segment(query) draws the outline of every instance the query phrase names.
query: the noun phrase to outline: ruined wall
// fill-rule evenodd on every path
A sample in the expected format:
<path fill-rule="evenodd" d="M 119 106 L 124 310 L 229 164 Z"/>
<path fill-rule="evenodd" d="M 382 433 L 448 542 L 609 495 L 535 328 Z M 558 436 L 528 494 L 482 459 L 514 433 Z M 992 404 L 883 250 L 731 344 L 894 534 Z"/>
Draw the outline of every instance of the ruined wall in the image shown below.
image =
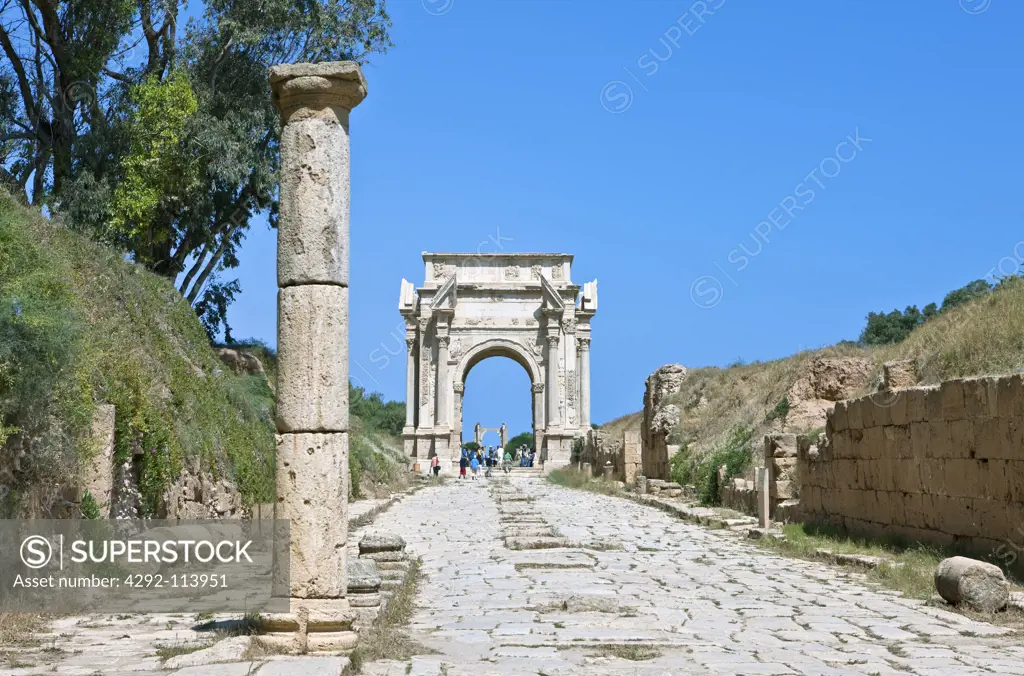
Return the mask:
<path fill-rule="evenodd" d="M 679 407 L 666 401 L 669 396 L 679 392 L 687 372 L 684 366 L 672 364 L 661 367 L 646 379 L 643 416 L 641 428 L 641 462 L 643 475 L 651 479 L 670 480 L 668 444 L 668 436 L 676 427 L 680 418 L 680 411 Z"/>
<path fill-rule="evenodd" d="M 624 430 L 621 435 L 610 434 L 607 430 L 593 429 L 586 434 L 580 460 L 581 464 L 588 464 L 593 475 L 598 476 L 604 475 L 606 466 L 611 462 L 611 479 L 622 481 L 630 485 L 634 484 L 641 467 L 640 434 L 637 430 Z"/>
<path fill-rule="evenodd" d="M 802 519 L 825 521 L 871 535 L 890 534 L 942 544 L 962 543 L 976 550 L 988 550 L 1009 544 L 1024 548 L 1020 527 L 1024 522 L 1024 376 L 951 380 L 936 386 L 890 390 L 838 403 L 828 417 L 827 436 L 820 445 L 800 444 L 796 469 L 800 484 L 800 515 Z"/>

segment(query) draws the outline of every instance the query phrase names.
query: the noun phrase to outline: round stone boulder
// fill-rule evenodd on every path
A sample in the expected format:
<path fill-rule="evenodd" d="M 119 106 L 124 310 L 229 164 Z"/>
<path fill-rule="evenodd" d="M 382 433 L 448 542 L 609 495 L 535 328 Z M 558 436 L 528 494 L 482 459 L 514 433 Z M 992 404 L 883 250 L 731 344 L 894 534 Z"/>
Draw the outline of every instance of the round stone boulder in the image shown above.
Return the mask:
<path fill-rule="evenodd" d="M 992 564 L 960 556 L 944 559 L 938 566 L 935 573 L 935 587 L 941 597 L 951 604 L 962 605 L 979 612 L 990 613 L 1003 609 L 1007 604 L 1009 596 L 1009 585 L 1000 568 Z"/>

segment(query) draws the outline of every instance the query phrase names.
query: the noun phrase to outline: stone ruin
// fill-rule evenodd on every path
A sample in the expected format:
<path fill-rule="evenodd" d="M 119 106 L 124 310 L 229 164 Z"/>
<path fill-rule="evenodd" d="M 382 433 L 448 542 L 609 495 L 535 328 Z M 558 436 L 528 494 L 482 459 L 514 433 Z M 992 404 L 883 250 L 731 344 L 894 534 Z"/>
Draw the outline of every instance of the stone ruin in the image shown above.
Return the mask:
<path fill-rule="evenodd" d="M 264 640 L 288 652 L 352 650 L 359 638 L 352 628 L 356 618 L 347 599 L 348 477 L 349 412 L 348 385 L 348 326 L 350 162 L 349 112 L 365 98 L 368 87 L 357 62 L 277 65 L 268 72 L 274 101 L 281 114 L 280 181 L 277 272 L 279 291 L 278 300 L 277 453 L 275 519 L 290 519 L 290 578 L 287 582 L 290 612 L 269 614 L 263 618 Z"/>
<path fill-rule="evenodd" d="M 368 534 L 359 541 L 359 557 L 348 562 L 348 596 L 350 604 L 356 613 L 355 629 L 359 630 L 370 626 L 384 608 L 396 589 L 401 585 L 411 564 L 405 552 L 406 543 L 400 536 Z"/>
<path fill-rule="evenodd" d="M 658 479 L 666 481 L 670 479 L 670 457 L 679 448 L 669 449 L 668 437 L 679 423 L 681 413 L 679 406 L 666 402 L 670 396 L 679 392 L 687 373 L 687 369 L 677 363 L 660 367 L 645 382 L 644 406 L 641 427 L 641 461 L 643 473 L 648 479 Z"/>

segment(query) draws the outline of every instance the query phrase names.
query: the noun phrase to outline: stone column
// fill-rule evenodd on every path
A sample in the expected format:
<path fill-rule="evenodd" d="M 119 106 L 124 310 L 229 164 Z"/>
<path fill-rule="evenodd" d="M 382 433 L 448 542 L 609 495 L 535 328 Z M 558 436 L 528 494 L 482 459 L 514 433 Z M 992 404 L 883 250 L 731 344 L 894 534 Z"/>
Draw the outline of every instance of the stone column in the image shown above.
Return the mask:
<path fill-rule="evenodd" d="M 420 375 L 419 391 L 420 393 L 419 404 L 421 408 L 419 416 L 419 428 L 433 429 L 434 421 L 434 403 L 431 393 L 430 386 L 431 354 L 432 348 L 428 341 L 427 330 L 429 323 L 429 317 L 421 317 L 419 321 L 419 353 L 420 365 L 419 369 Z"/>
<path fill-rule="evenodd" d="M 570 408 L 574 409 L 576 426 L 579 426 L 579 411 L 578 386 L 576 368 L 576 352 L 575 319 L 569 318 L 562 320 L 562 328 L 565 333 L 565 339 L 563 343 L 565 376 L 565 408 L 563 426 L 568 429 L 573 427 Z"/>
<path fill-rule="evenodd" d="M 531 390 L 533 401 L 533 428 L 535 439 L 535 445 L 538 457 L 543 446 L 543 441 L 545 425 L 543 406 L 543 399 L 544 383 L 532 383 Z"/>
<path fill-rule="evenodd" d="M 456 382 L 453 386 L 454 397 L 453 398 L 453 413 L 452 428 L 450 434 L 449 450 L 450 448 L 449 458 L 453 463 L 453 467 L 457 465 L 461 453 L 463 418 L 463 396 L 465 387 L 463 382 Z"/>
<path fill-rule="evenodd" d="M 579 339 L 579 353 L 580 371 L 578 375 L 580 392 L 579 394 L 580 418 L 580 428 L 586 431 L 591 428 L 590 389 L 590 337 L 583 337 Z"/>
<path fill-rule="evenodd" d="M 266 617 L 267 639 L 295 652 L 350 650 L 358 639 L 351 629 L 354 617 L 347 600 L 346 544 L 348 532 L 348 421 L 349 113 L 366 95 L 366 82 L 357 63 L 351 62 L 281 65 L 269 69 L 274 101 L 281 113 L 280 214 L 278 229 L 278 330 L 276 519 L 290 521 L 288 596 L 290 612 Z"/>
<path fill-rule="evenodd" d="M 547 340 L 547 356 L 546 371 L 547 381 L 545 389 L 545 395 L 547 403 L 546 409 L 547 415 L 546 419 L 548 432 L 561 425 L 559 399 L 558 377 L 559 363 L 559 335 L 548 335 Z"/>
<path fill-rule="evenodd" d="M 406 399 L 406 413 L 405 428 L 412 430 L 415 426 L 415 414 L 417 405 L 416 386 L 416 337 L 407 335 L 406 339 L 407 349 L 407 376 Z"/>
<path fill-rule="evenodd" d="M 449 421 L 448 388 L 449 335 L 438 336 L 438 351 L 436 388 L 437 410 L 436 426 L 443 428 L 448 427 Z"/>

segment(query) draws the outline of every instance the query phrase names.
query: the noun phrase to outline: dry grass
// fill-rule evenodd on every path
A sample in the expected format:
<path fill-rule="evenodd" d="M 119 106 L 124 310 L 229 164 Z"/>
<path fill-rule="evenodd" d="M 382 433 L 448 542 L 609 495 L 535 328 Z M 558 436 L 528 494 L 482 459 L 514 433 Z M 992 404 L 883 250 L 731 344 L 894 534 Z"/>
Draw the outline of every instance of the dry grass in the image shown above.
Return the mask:
<path fill-rule="evenodd" d="M 37 632 L 44 631 L 48 625 L 47 617 L 37 613 L 0 613 L 0 661 L 10 668 L 28 667 L 33 666 L 20 651 L 39 646 L 39 640 L 32 635 Z"/>
<path fill-rule="evenodd" d="M 661 652 L 655 649 L 643 646 L 623 644 L 609 644 L 598 647 L 595 652 L 597 656 L 612 657 L 633 661 L 643 661 L 655 659 L 661 656 Z"/>
<path fill-rule="evenodd" d="M 422 577 L 419 561 L 412 561 L 401 586 L 397 588 L 372 626 L 361 633 L 359 644 L 349 657 L 350 662 L 344 673 L 347 676 L 362 673 L 363 664 L 383 659 L 396 660 L 408 660 L 417 655 L 435 654 L 433 650 L 422 645 L 410 638 L 404 630 L 415 610 L 415 599 Z"/>
<path fill-rule="evenodd" d="M 904 342 L 876 350 L 881 360 L 914 358 L 925 383 L 934 383 L 951 378 L 1012 373 L 1024 369 L 1024 332 L 1020 331 L 1024 323 L 1024 279 L 1014 278 L 1007 281 L 993 292 L 946 313 L 915 330 Z"/>
<path fill-rule="evenodd" d="M 724 444 L 733 428 L 751 428 L 755 441 L 765 434 L 781 431 L 781 421 L 766 421 L 766 416 L 782 399 L 810 361 L 816 357 L 861 357 L 875 364 L 871 385 L 860 394 L 865 394 L 881 381 L 882 362 L 898 359 L 915 359 L 924 384 L 960 377 L 1014 373 L 1024 369 L 1024 286 L 1024 279 L 1011 279 L 991 293 L 946 313 L 914 330 L 904 342 L 890 346 L 863 348 L 850 344 L 836 345 L 802 352 L 774 361 L 734 365 L 727 368 L 690 368 L 680 391 L 668 400 L 680 407 L 682 415 L 675 436 L 688 444 L 690 454 L 699 461 Z M 601 426 L 613 438 L 620 438 L 623 430 L 640 430 L 642 414 L 636 411 Z M 763 457 L 754 452 L 754 465 L 763 464 Z"/>
<path fill-rule="evenodd" d="M 190 654 L 209 647 L 213 645 L 216 641 L 207 641 L 183 641 L 170 644 L 158 644 L 156 647 L 156 655 L 163 663 L 169 659 L 176 656 Z"/>
<path fill-rule="evenodd" d="M 608 495 L 622 496 L 625 491 L 615 482 L 600 478 L 591 478 L 574 468 L 570 467 L 551 471 L 546 475 L 549 482 L 568 488 L 575 488 Z"/>
<path fill-rule="evenodd" d="M 785 539 L 763 538 L 757 542 L 762 547 L 784 555 L 810 560 L 821 560 L 817 552 L 821 548 L 839 554 L 855 554 L 879 557 L 884 560 L 879 566 L 865 571 L 868 580 L 902 593 L 909 598 L 930 601 L 935 597 L 934 574 L 939 562 L 946 557 L 965 554 L 959 550 L 929 546 L 918 543 L 908 543 L 899 539 L 852 537 L 839 530 L 819 526 L 790 524 L 783 527 Z M 1024 626 L 1024 619 L 1018 611 L 1008 611 L 981 619 L 1014 626 Z M 1014 591 L 1022 591 L 1017 581 L 1009 577 Z M 963 612 L 974 617 L 981 617 Z"/>

